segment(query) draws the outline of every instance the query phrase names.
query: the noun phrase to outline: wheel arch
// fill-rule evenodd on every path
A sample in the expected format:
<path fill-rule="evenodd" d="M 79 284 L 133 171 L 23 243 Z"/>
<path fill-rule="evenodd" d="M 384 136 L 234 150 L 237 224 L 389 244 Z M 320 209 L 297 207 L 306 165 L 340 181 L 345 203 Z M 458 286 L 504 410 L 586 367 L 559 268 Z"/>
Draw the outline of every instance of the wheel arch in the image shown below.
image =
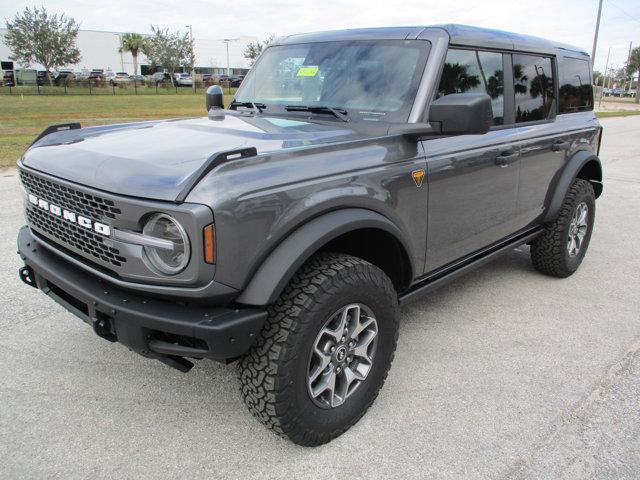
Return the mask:
<path fill-rule="evenodd" d="M 565 197 L 573 182 L 577 178 L 589 181 L 593 187 L 596 199 L 602 194 L 603 188 L 603 182 L 602 167 L 600 159 L 592 152 L 588 151 L 580 151 L 573 155 L 561 173 L 552 194 L 546 214 L 544 218 L 544 222 L 553 221 L 558 215 Z"/>
<path fill-rule="evenodd" d="M 413 270 L 411 250 L 401 230 L 389 219 L 374 211 L 358 208 L 346 208 L 326 213 L 311 220 L 298 228 L 280 243 L 261 264 L 236 301 L 241 304 L 263 306 L 274 302 L 298 269 L 313 255 L 322 251 L 330 251 L 349 254 L 360 257 L 382 269 L 391 279 L 397 290 L 407 287 L 413 277 Z"/>

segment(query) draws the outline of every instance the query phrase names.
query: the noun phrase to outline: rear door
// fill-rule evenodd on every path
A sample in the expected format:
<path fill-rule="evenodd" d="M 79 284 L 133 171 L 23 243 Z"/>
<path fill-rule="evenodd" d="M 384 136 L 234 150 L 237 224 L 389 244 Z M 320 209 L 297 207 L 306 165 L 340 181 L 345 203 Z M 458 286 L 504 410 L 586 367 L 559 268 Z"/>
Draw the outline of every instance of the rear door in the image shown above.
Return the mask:
<path fill-rule="evenodd" d="M 552 186 L 565 161 L 570 142 L 568 135 L 560 122 L 556 121 L 557 107 L 557 71 L 555 57 L 542 55 L 513 53 L 513 68 L 515 103 L 515 119 L 520 140 L 521 168 L 518 190 L 517 213 L 519 226 L 524 227 L 538 220 L 544 212 L 546 200 Z"/>
<path fill-rule="evenodd" d="M 520 163 L 517 133 L 513 125 L 513 101 L 512 82 L 505 82 L 505 73 L 511 70 L 511 56 L 501 52 L 451 48 L 447 53 L 437 97 L 452 93 L 475 92 L 486 92 L 492 97 L 494 125 L 491 131 L 484 135 L 466 135 L 426 140 L 422 143 L 427 156 L 427 180 L 429 184 L 428 221 L 426 271 L 432 271 L 499 240 L 513 233 Z"/>

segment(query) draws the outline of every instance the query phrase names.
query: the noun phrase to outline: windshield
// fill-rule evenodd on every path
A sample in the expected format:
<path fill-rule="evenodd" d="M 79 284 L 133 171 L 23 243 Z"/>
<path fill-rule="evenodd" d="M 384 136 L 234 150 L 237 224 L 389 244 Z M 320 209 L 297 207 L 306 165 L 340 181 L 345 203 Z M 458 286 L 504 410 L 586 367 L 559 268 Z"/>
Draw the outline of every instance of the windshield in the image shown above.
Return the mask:
<path fill-rule="evenodd" d="M 429 43 L 425 41 L 411 40 L 377 40 L 373 41 L 342 41 L 274 46 L 266 49 L 255 66 L 251 69 L 235 97 L 235 102 L 251 102 L 265 105 L 268 114 L 284 112 L 286 106 L 330 107 L 347 111 L 350 119 L 402 122 L 407 120 L 424 67 L 428 53 Z"/>

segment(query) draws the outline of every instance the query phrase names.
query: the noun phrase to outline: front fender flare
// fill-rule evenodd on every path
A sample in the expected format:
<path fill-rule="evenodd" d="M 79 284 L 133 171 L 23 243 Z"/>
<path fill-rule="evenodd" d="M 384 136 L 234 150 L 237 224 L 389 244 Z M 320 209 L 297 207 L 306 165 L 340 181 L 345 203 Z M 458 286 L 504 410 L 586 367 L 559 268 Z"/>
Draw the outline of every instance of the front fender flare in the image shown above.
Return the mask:
<path fill-rule="evenodd" d="M 573 182 L 577 177 L 582 168 L 589 162 L 594 161 L 597 163 L 599 171 L 599 178 L 594 179 L 590 179 L 598 197 L 602 190 L 602 168 L 600 159 L 591 151 L 580 151 L 573 155 L 561 172 L 554 190 L 550 192 L 551 199 L 548 203 L 548 208 L 543 220 L 545 222 L 551 222 L 555 220 L 559 214 L 566 195 Z"/>
<path fill-rule="evenodd" d="M 413 257 L 402 232 L 394 223 L 379 213 L 369 210 L 357 208 L 346 208 L 324 214 L 302 225 L 278 245 L 262 263 L 246 287 L 236 301 L 241 304 L 262 306 L 274 303 L 294 274 L 303 264 L 307 260 L 325 244 L 341 235 L 358 229 L 369 228 L 381 229 L 393 235 L 402 245 L 411 260 Z"/>

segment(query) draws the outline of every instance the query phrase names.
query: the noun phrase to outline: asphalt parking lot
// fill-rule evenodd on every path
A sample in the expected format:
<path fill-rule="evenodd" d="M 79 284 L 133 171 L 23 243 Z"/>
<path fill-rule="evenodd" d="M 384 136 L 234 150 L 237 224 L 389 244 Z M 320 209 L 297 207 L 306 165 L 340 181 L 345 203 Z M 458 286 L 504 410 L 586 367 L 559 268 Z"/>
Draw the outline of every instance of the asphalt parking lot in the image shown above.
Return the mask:
<path fill-rule="evenodd" d="M 597 205 L 596 227 L 585 263 L 573 277 L 563 280 L 547 278 L 532 270 L 526 246 L 417 302 L 403 306 L 398 351 L 386 385 L 371 410 L 354 428 L 328 445 L 313 449 L 298 447 L 268 432 L 245 409 L 237 389 L 235 367 L 202 361 L 186 375 L 98 338 L 90 328 L 41 294 L 20 283 L 16 273 L 21 264 L 15 252 L 15 234 L 23 219 L 16 170 L 0 171 L 1 220 L 0 249 L 1 304 L 0 310 L 0 478 L 83 478 L 313 478 L 608 479 L 640 478 L 640 253 L 640 116 L 602 120 L 606 130 L 601 153 L 605 170 L 605 191 Z"/>

